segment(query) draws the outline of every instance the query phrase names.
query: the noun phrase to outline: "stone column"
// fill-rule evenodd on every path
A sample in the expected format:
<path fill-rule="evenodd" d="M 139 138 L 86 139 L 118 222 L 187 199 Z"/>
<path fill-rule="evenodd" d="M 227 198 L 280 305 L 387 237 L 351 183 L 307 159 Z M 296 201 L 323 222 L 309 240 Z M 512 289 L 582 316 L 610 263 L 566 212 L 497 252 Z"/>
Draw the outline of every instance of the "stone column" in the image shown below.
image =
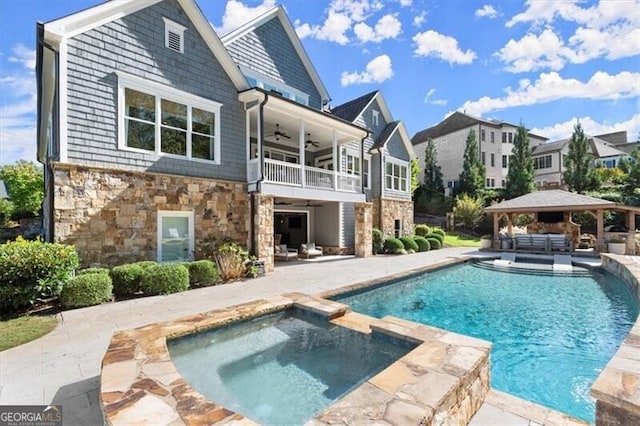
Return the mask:
<path fill-rule="evenodd" d="M 365 203 L 355 203 L 355 255 L 358 257 L 368 257 L 372 255 L 372 231 L 373 227 L 372 214 L 372 203 L 369 202 Z"/>
<path fill-rule="evenodd" d="M 597 226 L 596 239 L 596 244 L 599 252 L 607 252 L 607 244 L 604 237 L 604 210 L 597 210 L 596 213 Z"/>
<path fill-rule="evenodd" d="M 265 261 L 265 272 L 271 272 L 274 268 L 274 237 L 273 233 L 274 227 L 274 197 L 256 193 L 254 196 L 255 209 L 254 222 L 254 229 L 256 244 L 255 253 L 258 258 Z"/>

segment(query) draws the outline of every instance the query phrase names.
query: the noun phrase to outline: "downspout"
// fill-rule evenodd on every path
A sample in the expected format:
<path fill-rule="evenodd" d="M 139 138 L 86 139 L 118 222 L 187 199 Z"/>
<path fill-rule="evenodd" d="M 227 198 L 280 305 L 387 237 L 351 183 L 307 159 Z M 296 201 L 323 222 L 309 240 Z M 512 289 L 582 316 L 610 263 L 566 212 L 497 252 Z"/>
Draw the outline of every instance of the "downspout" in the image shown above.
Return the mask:
<path fill-rule="evenodd" d="M 256 211 L 255 196 L 255 192 L 260 192 L 261 184 L 264 179 L 264 124 L 263 120 L 264 116 L 264 107 L 269 99 L 268 93 L 264 93 L 264 100 L 259 104 L 258 131 L 259 137 L 258 144 L 260 148 L 259 152 L 260 176 L 256 182 L 256 186 L 255 190 L 251 192 L 250 202 L 251 206 L 250 221 L 250 238 L 252 246 L 251 251 L 252 255 L 257 256 L 257 248 L 258 244 L 257 239 L 257 234 L 255 231 L 255 215 Z"/>

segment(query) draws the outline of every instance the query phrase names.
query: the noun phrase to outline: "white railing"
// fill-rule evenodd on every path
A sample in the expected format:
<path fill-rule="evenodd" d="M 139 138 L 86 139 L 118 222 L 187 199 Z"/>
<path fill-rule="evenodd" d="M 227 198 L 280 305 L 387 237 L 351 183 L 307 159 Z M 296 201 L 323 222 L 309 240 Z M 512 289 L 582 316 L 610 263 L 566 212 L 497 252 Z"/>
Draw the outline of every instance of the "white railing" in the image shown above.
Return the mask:
<path fill-rule="evenodd" d="M 302 185 L 301 176 L 302 165 L 280 161 L 277 160 L 265 159 L 265 172 L 264 177 L 265 181 L 289 185 L 295 185 L 300 186 Z"/>
<path fill-rule="evenodd" d="M 258 181 L 260 177 L 260 163 L 259 159 L 255 158 L 248 161 L 247 176 L 248 182 L 251 183 Z"/>
<path fill-rule="evenodd" d="M 360 193 L 361 189 L 360 177 L 343 173 L 312 167 L 270 159 L 264 159 L 264 182 L 318 189 Z M 254 160 L 249 160 L 248 176 L 250 180 L 255 174 L 257 181 L 259 170 L 259 163 Z M 302 173 L 304 173 L 304 182 L 302 179 Z"/>

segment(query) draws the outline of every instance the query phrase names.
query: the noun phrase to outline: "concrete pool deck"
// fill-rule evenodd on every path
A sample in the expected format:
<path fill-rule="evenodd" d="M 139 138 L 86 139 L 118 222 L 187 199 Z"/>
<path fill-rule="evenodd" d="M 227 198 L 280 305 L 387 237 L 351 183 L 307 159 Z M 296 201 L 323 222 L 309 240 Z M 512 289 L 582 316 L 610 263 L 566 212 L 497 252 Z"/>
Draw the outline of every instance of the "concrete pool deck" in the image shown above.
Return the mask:
<path fill-rule="evenodd" d="M 448 248 L 440 250 L 403 256 L 381 256 L 321 262 L 278 264 L 275 271 L 257 279 L 194 290 L 167 296 L 150 297 L 62 312 L 60 316 L 60 325 L 51 333 L 32 342 L 0 353 L 0 405 L 17 404 L 61 404 L 66 424 L 103 424 L 103 419 L 99 399 L 100 365 L 112 335 L 115 331 L 134 328 L 154 322 L 164 321 L 292 291 L 316 294 L 359 283 L 407 273 L 438 263 L 446 263 L 468 257 L 495 257 L 496 253 L 482 253 L 470 248 Z M 488 399 L 479 413 L 492 416 L 507 413 L 525 419 L 521 415 Z"/>

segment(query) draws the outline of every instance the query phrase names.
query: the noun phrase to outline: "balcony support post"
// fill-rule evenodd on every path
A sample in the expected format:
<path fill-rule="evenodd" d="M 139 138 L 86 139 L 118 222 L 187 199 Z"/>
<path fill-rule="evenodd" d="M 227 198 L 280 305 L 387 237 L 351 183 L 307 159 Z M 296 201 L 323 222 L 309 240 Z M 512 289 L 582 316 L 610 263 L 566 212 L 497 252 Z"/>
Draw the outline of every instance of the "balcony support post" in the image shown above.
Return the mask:
<path fill-rule="evenodd" d="M 300 182 L 302 187 L 306 187 L 306 176 L 305 169 L 306 165 L 305 154 L 305 128 L 304 121 L 300 119 L 299 124 L 299 155 L 301 168 L 300 169 Z"/>

